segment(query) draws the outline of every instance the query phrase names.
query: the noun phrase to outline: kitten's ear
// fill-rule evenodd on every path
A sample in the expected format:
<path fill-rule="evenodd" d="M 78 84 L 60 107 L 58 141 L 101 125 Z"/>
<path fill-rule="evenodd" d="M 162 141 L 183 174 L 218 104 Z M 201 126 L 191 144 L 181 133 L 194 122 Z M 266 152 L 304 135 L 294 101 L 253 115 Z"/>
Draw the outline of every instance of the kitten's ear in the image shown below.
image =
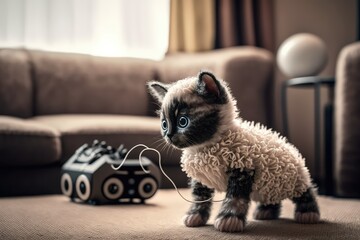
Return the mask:
<path fill-rule="evenodd" d="M 160 82 L 154 81 L 150 81 L 152 82 L 148 82 L 147 85 L 150 91 L 151 95 L 155 97 L 161 104 L 163 100 L 163 99 L 167 92 L 170 85 L 164 84 Z"/>
<path fill-rule="evenodd" d="M 210 102 L 215 103 L 225 103 L 226 99 L 224 88 L 221 84 L 211 72 L 203 71 L 201 71 L 198 76 L 197 91 L 197 93 L 205 98 Z"/>

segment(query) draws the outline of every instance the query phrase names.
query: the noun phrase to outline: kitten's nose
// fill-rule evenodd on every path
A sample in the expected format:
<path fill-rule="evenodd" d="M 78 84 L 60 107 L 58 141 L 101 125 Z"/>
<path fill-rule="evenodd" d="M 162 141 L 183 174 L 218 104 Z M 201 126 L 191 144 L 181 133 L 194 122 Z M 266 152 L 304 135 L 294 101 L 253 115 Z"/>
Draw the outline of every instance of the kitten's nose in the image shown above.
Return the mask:
<path fill-rule="evenodd" d="M 170 139 L 168 140 L 172 140 L 172 137 L 175 135 L 172 133 L 167 133 L 166 136 Z"/>

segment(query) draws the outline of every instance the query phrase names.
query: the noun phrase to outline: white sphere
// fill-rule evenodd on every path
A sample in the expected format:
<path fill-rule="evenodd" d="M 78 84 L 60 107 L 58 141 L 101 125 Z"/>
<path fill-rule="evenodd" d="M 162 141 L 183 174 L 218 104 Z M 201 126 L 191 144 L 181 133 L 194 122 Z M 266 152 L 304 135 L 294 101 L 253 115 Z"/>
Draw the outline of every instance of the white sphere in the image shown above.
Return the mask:
<path fill-rule="evenodd" d="M 306 33 L 300 33 L 292 36 L 287 39 L 283 42 L 279 48 L 277 55 L 277 62 L 278 66 L 283 73 L 289 77 L 292 78 L 308 76 L 313 76 L 321 72 L 325 66 L 327 61 L 327 55 L 325 43 L 318 37 L 312 34 Z"/>

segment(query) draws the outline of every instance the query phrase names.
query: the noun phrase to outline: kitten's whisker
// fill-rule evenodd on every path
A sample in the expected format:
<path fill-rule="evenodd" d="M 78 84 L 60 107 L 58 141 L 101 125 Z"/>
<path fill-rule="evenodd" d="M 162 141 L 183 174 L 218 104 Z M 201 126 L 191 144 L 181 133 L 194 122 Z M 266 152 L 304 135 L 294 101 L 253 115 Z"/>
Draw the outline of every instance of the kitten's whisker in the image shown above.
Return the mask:
<path fill-rule="evenodd" d="M 162 143 L 164 140 L 165 139 L 161 138 L 157 140 L 150 145 L 154 145 L 159 143 Z"/>
<path fill-rule="evenodd" d="M 166 143 L 162 142 L 158 142 L 156 146 L 156 149 L 158 149 Z"/>
<path fill-rule="evenodd" d="M 151 139 L 156 139 L 161 137 L 161 135 L 155 135 L 157 136 L 152 136 Z"/>
<path fill-rule="evenodd" d="M 160 152 L 162 152 L 166 144 L 163 142 L 161 142 L 159 146 L 160 150 Z M 161 147 L 161 148 L 160 149 L 160 147 Z"/>
<path fill-rule="evenodd" d="M 162 145 L 161 152 L 162 152 L 166 149 L 167 145 L 167 144 L 166 140 L 164 143 L 163 141 L 163 147 Z"/>
<path fill-rule="evenodd" d="M 172 156 L 174 152 L 175 148 L 173 147 L 171 147 L 170 154 L 169 156 Z"/>
<path fill-rule="evenodd" d="M 166 153 L 168 157 L 169 155 L 169 149 L 171 149 L 172 148 L 170 144 L 168 144 L 167 147 Z"/>

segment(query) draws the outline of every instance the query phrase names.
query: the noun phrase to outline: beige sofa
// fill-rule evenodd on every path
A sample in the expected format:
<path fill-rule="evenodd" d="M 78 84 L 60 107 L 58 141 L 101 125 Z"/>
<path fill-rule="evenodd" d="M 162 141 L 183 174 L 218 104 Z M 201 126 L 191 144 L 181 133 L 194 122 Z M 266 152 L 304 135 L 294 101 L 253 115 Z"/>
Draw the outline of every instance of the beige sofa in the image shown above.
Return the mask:
<path fill-rule="evenodd" d="M 150 97 L 145 85 L 147 81 L 155 79 L 165 82 L 171 82 L 192 75 L 196 75 L 200 69 L 209 69 L 230 83 L 242 115 L 246 119 L 269 123 L 270 100 L 273 66 L 272 55 L 268 51 L 252 47 L 240 47 L 202 53 L 169 55 L 164 60 L 159 62 L 141 59 L 93 57 L 87 55 L 36 51 L 21 49 L 0 49 L 0 196 L 59 193 L 60 167 L 74 152 L 82 144 L 91 142 L 95 139 L 104 140 L 114 147 L 124 144 L 128 148 L 140 143 L 161 149 L 159 121 L 154 112 L 157 107 L 155 100 Z M 170 151 L 162 150 L 164 170 L 173 177 L 179 187 L 187 186 L 187 178 L 181 171 L 179 165 L 180 151 Z M 165 178 L 161 185 L 165 188 L 171 186 Z"/>

